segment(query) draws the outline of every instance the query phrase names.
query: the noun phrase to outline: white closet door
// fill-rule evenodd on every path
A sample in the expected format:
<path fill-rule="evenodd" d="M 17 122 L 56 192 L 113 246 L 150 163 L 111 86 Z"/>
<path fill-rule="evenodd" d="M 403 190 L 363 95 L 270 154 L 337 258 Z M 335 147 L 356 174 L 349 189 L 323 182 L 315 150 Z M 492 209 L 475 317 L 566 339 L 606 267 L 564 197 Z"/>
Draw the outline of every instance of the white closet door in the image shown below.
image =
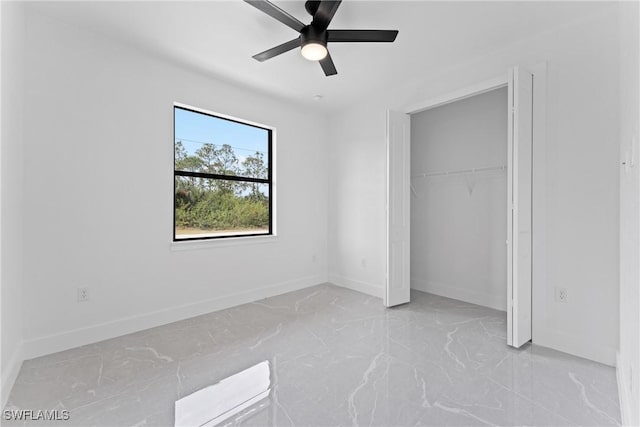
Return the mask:
<path fill-rule="evenodd" d="M 532 334 L 532 176 L 532 122 L 533 100 L 533 75 L 518 67 L 509 70 L 509 85 L 508 89 L 509 107 L 508 132 L 508 198 L 508 289 L 507 293 L 508 319 L 507 344 L 514 347 L 519 347 L 531 340 Z"/>
<path fill-rule="evenodd" d="M 388 110 L 387 119 L 387 241 L 387 265 L 386 290 L 384 298 L 384 305 L 388 307 L 410 302 L 410 115 Z"/>

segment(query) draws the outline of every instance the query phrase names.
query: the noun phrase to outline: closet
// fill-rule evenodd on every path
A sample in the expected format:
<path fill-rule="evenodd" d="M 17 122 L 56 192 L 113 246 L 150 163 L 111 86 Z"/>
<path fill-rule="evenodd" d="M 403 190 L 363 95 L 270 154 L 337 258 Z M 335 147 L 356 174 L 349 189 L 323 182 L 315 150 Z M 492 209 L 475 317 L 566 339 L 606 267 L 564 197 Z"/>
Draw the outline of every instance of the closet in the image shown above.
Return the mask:
<path fill-rule="evenodd" d="M 501 310 L 507 310 L 507 197 L 508 93 L 507 86 L 411 115 L 411 204 L 410 288 Z"/>

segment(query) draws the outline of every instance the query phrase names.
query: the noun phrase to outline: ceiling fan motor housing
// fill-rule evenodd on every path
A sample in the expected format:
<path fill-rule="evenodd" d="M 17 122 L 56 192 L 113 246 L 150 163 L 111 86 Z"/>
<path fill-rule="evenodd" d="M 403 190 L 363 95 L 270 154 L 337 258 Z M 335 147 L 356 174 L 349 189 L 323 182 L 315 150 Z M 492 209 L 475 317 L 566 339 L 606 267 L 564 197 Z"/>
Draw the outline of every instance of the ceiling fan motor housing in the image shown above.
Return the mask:
<path fill-rule="evenodd" d="M 304 46 L 310 43 L 315 43 L 320 44 L 326 47 L 327 43 L 327 30 L 320 30 L 316 28 L 312 25 L 307 25 L 300 31 L 301 37 L 301 46 Z"/>

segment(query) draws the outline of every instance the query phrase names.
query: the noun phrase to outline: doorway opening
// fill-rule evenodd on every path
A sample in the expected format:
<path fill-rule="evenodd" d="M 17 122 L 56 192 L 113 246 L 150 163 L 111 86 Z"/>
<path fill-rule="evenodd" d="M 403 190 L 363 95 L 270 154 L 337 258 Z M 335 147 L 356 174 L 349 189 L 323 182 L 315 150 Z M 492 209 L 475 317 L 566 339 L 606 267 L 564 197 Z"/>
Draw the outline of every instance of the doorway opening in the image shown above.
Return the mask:
<path fill-rule="evenodd" d="M 507 312 L 507 201 L 508 87 L 501 87 L 484 93 L 411 114 L 411 202 L 410 285 L 413 289 Z"/>
<path fill-rule="evenodd" d="M 532 339 L 533 215 L 533 127 L 533 74 L 519 67 L 508 69 L 507 77 L 492 80 L 431 101 L 427 106 L 408 109 L 406 113 L 389 110 L 387 117 L 387 270 L 384 303 L 387 307 L 410 302 L 410 287 L 507 311 L 507 344 L 518 348 Z M 435 139 L 435 146 L 418 144 L 412 151 L 412 131 L 423 137 Z M 412 216 L 422 240 L 412 244 Z M 493 178 L 493 187 L 478 184 L 487 178 Z M 411 123 L 414 116 L 416 120 L 426 120 L 427 127 Z M 481 104 L 476 114 L 467 110 L 475 104 Z M 467 189 L 467 200 L 460 198 L 460 189 Z M 500 182 L 500 171 L 506 171 L 506 192 L 504 179 Z M 506 161 L 504 148 L 506 116 Z M 420 201 L 421 194 L 432 200 Z M 500 229 L 506 215 L 506 228 Z M 544 121 L 538 120 L 538 129 Z"/>

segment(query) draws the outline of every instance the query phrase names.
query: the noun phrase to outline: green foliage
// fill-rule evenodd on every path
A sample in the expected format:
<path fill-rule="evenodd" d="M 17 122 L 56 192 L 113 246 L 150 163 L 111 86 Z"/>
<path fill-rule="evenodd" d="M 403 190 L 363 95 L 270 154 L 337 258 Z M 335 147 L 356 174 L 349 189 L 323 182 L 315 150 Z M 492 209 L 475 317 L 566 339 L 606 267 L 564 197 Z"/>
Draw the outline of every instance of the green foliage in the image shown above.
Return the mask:
<path fill-rule="evenodd" d="M 267 228 L 269 223 L 269 197 L 259 190 L 266 185 L 254 183 L 176 176 L 175 213 L 176 227 L 191 228 L 206 230 L 242 230 L 258 228 Z M 239 162 L 232 147 L 226 144 L 219 147 L 213 144 L 205 144 L 196 151 L 195 155 L 189 156 L 179 140 L 175 142 L 175 162 L 177 170 L 261 178 L 267 178 L 268 173 L 263 154 L 259 152 Z"/>

